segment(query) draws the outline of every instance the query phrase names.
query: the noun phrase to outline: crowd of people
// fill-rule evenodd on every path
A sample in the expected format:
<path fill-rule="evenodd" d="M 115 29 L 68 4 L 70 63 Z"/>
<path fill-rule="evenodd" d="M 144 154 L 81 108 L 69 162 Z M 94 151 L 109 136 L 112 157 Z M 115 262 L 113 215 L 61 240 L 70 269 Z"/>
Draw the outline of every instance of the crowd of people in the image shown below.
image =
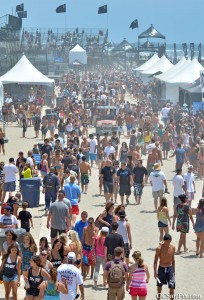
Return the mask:
<path fill-rule="evenodd" d="M 0 162 L 0 190 L 2 210 L 0 220 L 0 228 L 5 230 L 6 239 L 2 247 L 2 261 L 0 272 L 5 289 L 5 299 L 8 300 L 11 291 L 14 300 L 18 299 L 17 290 L 20 284 L 20 278 L 23 274 L 26 300 L 56 299 L 67 300 L 77 299 L 80 291 L 81 300 L 85 298 L 83 282 L 90 276 L 93 281 L 92 289 L 99 289 L 98 280 L 101 265 L 103 270 L 103 285 L 108 288 L 108 300 L 122 300 L 128 292 L 134 300 L 144 300 L 148 294 L 148 283 L 150 279 L 150 272 L 139 249 L 133 249 L 133 239 L 132 224 L 128 219 L 127 208 L 131 201 L 130 197 L 133 192 L 135 205 L 142 205 L 143 190 L 150 184 L 152 189 L 153 207 L 158 219 L 158 246 L 155 253 L 154 268 L 158 300 L 162 297 L 162 286 L 168 284 L 169 296 L 173 297 L 175 288 L 175 256 L 187 251 L 187 236 L 190 220 L 196 234 L 196 256 L 203 257 L 204 247 L 204 200 L 200 199 L 197 208 L 193 208 L 192 203 L 195 193 L 195 178 L 204 179 L 204 149 L 203 114 L 199 111 L 193 116 L 191 108 L 172 106 L 170 102 L 162 106 L 160 102 L 155 100 L 155 87 L 153 83 L 146 86 L 131 73 L 125 76 L 118 71 L 104 70 L 99 74 L 86 72 L 82 74 L 71 72 L 63 79 L 66 83 L 61 89 L 64 101 L 59 106 L 54 95 L 50 114 L 44 115 L 41 105 L 31 101 L 29 105 L 22 107 L 21 116 L 17 120 L 22 128 L 24 138 L 28 127 L 33 125 L 35 138 L 42 138 L 43 143 L 35 143 L 26 154 L 21 151 L 17 158 L 10 157 L 9 162 Z M 41 237 L 38 246 L 32 236 L 33 218 L 25 198 L 21 202 L 21 193 L 15 193 L 17 177 L 30 178 L 35 176 L 42 176 L 42 192 L 44 196 L 46 223 L 51 238 Z M 89 186 L 96 168 L 98 169 L 98 194 L 104 196 L 105 206 L 98 216 L 94 217 L 91 211 L 80 211 L 80 203 L 84 194 L 92 195 Z M 170 183 L 166 180 L 165 161 L 175 156 L 176 160 L 172 182 L 173 186 L 173 221 L 170 215 L 167 198 Z M 101 106 L 107 107 L 99 117 L 116 121 L 117 129 L 106 131 L 103 136 L 94 133 L 94 129 Z M 171 244 L 172 237 L 169 232 L 170 227 L 180 233 L 180 237 L 177 249 Z M 16 231 L 19 221 L 24 232 L 22 243 L 18 241 Z M 4 132 L 0 129 L 0 150 L 4 151 Z M 134 98 L 134 105 L 125 99 L 130 96 Z M 186 163 L 187 173 L 181 170 Z M 92 100 L 85 105 L 84 100 Z"/>

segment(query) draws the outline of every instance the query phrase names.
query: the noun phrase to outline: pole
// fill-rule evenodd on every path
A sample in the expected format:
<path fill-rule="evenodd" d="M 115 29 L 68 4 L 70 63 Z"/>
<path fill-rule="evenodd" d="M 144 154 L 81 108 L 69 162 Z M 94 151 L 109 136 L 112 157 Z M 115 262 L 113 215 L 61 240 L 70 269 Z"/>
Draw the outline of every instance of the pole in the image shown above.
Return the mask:
<path fill-rule="evenodd" d="M 139 24 L 137 29 L 138 33 L 138 62 L 139 64 L 140 55 L 139 52 L 140 54 L 139 49 L 140 45 L 139 44 Z"/>

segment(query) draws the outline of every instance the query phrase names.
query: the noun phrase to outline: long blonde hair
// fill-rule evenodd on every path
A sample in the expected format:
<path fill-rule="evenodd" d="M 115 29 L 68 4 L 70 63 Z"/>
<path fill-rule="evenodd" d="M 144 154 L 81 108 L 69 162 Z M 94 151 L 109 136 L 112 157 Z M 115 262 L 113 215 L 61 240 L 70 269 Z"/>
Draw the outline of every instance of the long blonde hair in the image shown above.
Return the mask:
<path fill-rule="evenodd" d="M 26 232 L 24 235 L 24 239 L 26 236 L 30 239 L 30 245 L 29 249 L 32 253 L 36 253 L 37 251 L 37 246 L 33 237 L 30 233 Z"/>
<path fill-rule="evenodd" d="M 70 238 L 72 242 L 75 242 L 78 254 L 80 251 L 81 253 L 82 247 L 82 246 L 78 236 L 78 233 L 76 231 L 72 230 L 70 230 L 68 235 L 69 235 Z"/>

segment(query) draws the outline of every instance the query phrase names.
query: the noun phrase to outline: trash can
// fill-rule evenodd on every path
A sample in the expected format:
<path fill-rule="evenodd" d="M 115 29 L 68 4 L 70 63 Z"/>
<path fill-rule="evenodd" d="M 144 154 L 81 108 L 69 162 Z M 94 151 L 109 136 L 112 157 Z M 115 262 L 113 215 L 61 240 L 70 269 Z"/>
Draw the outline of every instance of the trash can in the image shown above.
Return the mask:
<path fill-rule="evenodd" d="M 39 177 L 32 177 L 34 178 L 24 179 L 20 179 L 20 186 L 22 194 L 22 197 L 23 201 L 27 202 L 29 207 L 31 208 L 35 207 L 39 207 L 40 195 L 41 178 Z"/>

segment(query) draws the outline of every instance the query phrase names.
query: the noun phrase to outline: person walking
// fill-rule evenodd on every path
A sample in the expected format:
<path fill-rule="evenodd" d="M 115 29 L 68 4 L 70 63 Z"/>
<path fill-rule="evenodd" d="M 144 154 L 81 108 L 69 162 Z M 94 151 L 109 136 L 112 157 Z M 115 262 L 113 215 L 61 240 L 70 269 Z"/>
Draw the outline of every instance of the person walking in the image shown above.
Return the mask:
<path fill-rule="evenodd" d="M 204 248 L 204 199 L 200 199 L 198 205 L 196 209 L 193 209 L 193 214 L 197 215 L 196 216 L 196 219 L 194 229 L 197 236 L 196 245 L 196 255 L 197 257 L 200 253 L 200 258 L 204 257 L 203 256 Z"/>
<path fill-rule="evenodd" d="M 125 216 L 126 218 L 126 214 L 124 210 L 120 211 L 119 212 L 119 220 L 117 221 L 118 225 L 117 233 L 121 235 L 123 237 L 124 245 L 124 253 L 125 261 L 127 265 L 128 267 L 129 265 L 129 259 L 130 251 L 132 248 L 132 239 L 131 228 L 130 223 L 126 221 Z"/>
<path fill-rule="evenodd" d="M 171 243 L 172 239 L 171 235 L 167 234 L 165 234 L 163 238 L 163 243 L 159 245 L 156 249 L 156 251 L 154 261 L 154 276 L 157 282 L 157 299 L 162 299 L 162 293 L 161 295 L 163 285 L 164 285 L 168 284 L 169 290 L 169 294 L 171 295 L 166 295 L 172 299 L 174 298 L 175 282 L 175 260 L 174 256 L 175 252 L 175 248 Z M 158 262 L 159 260 L 159 266 L 157 270 L 157 268 Z"/>
<path fill-rule="evenodd" d="M 105 249 L 105 257 L 107 260 L 108 261 L 112 260 L 114 256 L 114 251 L 116 247 L 121 247 L 123 250 L 123 258 L 124 256 L 124 242 L 123 237 L 119 234 L 117 232 L 119 225 L 118 223 L 114 221 L 111 225 L 111 232 L 106 238 L 104 243 Z"/>
<path fill-rule="evenodd" d="M 63 202 L 64 196 L 64 192 L 62 189 L 58 194 L 58 200 L 51 204 L 47 218 L 47 228 L 50 229 L 51 227 L 50 237 L 51 235 L 51 243 L 53 244 L 58 235 L 58 234 L 65 233 L 68 231 L 70 224 L 70 219 L 68 213 L 67 205 Z"/>
<path fill-rule="evenodd" d="M 113 184 L 115 176 L 115 170 L 113 166 L 112 165 L 112 161 L 109 159 L 106 160 L 106 165 L 101 170 L 101 174 L 100 178 L 103 183 L 104 191 L 104 195 L 107 203 L 111 198 L 111 201 L 113 201 Z"/>
<path fill-rule="evenodd" d="M 100 235 L 95 236 L 94 239 L 94 246 L 96 257 L 96 263 L 94 273 L 94 288 L 96 288 L 101 264 L 104 272 L 105 268 L 105 250 L 104 245 L 105 239 L 109 233 L 109 228 L 107 227 L 102 227 L 100 233 Z"/>
<path fill-rule="evenodd" d="M 184 163 L 186 159 L 186 151 L 179 142 L 177 145 L 177 147 L 174 152 L 173 155 L 170 156 L 170 158 L 176 156 L 176 169 L 182 169 Z"/>
<path fill-rule="evenodd" d="M 74 227 L 76 220 L 76 216 L 79 215 L 79 206 L 78 206 L 80 202 L 81 198 L 81 191 L 78 185 L 74 183 L 76 178 L 75 175 L 71 175 L 70 178 L 70 182 L 66 184 L 65 183 L 64 190 L 66 198 L 70 200 L 72 208 L 72 217 L 71 226 Z"/>
<path fill-rule="evenodd" d="M 85 193 L 86 195 L 87 191 L 89 182 L 89 174 L 91 177 L 91 169 L 90 165 L 86 160 L 86 156 L 83 155 L 82 157 L 82 161 L 79 166 L 81 175 L 81 183 L 82 193 Z"/>
<path fill-rule="evenodd" d="M 51 277 L 49 281 L 45 281 L 45 294 L 43 299 L 46 300 L 60 300 L 59 292 L 60 293 L 62 293 L 64 295 L 68 295 L 68 288 L 67 283 L 65 279 L 62 279 L 62 282 L 58 282 L 57 277 L 57 271 L 55 268 L 51 268 L 49 272 L 50 276 Z"/>
<path fill-rule="evenodd" d="M 134 189 L 135 203 L 139 205 L 141 202 L 141 197 L 143 192 L 144 184 L 145 183 L 147 183 L 148 176 L 148 172 L 146 168 L 142 165 L 143 161 L 138 159 L 137 164 L 133 169 L 132 174 L 134 182 Z"/>
<path fill-rule="evenodd" d="M 41 192 L 45 193 L 45 211 L 47 215 L 47 213 L 50 207 L 50 203 L 53 202 L 55 202 L 57 198 L 57 194 L 60 187 L 60 184 L 59 179 L 57 175 L 55 175 L 55 169 L 54 167 L 50 167 L 50 173 L 47 174 L 43 179 L 43 191 Z"/>
<path fill-rule="evenodd" d="M 148 268 L 148 266 L 144 264 L 144 260 L 141 256 L 141 252 L 139 251 L 134 251 L 133 255 L 132 256 L 134 260 L 135 263 L 129 267 L 129 275 L 128 282 L 126 287 L 126 291 L 128 291 L 132 298 L 132 300 L 137 300 L 137 296 L 140 300 L 145 300 L 147 295 L 147 283 L 149 282 L 150 276 Z"/>
<path fill-rule="evenodd" d="M 81 220 L 76 221 L 74 228 L 74 229 L 77 233 L 80 241 L 82 241 L 83 233 L 83 228 L 87 226 L 88 226 L 88 213 L 86 211 L 82 211 L 81 216 Z"/>
<path fill-rule="evenodd" d="M 83 280 L 81 274 L 81 272 L 74 264 L 76 260 L 76 256 L 74 252 L 69 252 L 67 256 L 67 263 L 63 264 L 57 268 L 57 281 L 63 283 L 65 278 L 67 283 L 68 289 L 68 295 L 66 295 L 60 292 L 60 300 L 73 300 L 78 298 L 77 295 L 77 288 L 78 286 L 81 294 L 80 300 L 84 300 L 85 299 L 84 292 Z"/>
<path fill-rule="evenodd" d="M 193 166 L 191 165 L 188 166 L 188 170 L 184 175 L 184 188 L 186 196 L 187 196 L 188 204 L 191 207 L 192 200 L 194 200 L 194 194 L 196 193 L 195 186 L 195 179 L 193 171 Z"/>
<path fill-rule="evenodd" d="M 171 221 L 169 215 L 169 211 L 167 205 L 167 200 L 164 196 L 161 200 L 160 206 L 158 207 L 157 214 L 158 224 L 160 235 L 160 242 L 162 242 L 164 234 L 168 234 L 169 232 L 168 221 L 171 226 Z"/>
<path fill-rule="evenodd" d="M 14 158 L 9 158 L 9 164 L 5 164 L 3 168 L 3 172 L 2 172 L 4 176 L 4 190 L 3 190 L 1 202 L 4 203 L 4 200 L 7 192 L 9 192 L 9 197 L 12 196 L 13 193 L 16 189 L 16 174 L 18 173 L 18 169 L 15 165 L 15 163 Z"/>
<path fill-rule="evenodd" d="M 174 194 L 174 201 L 173 205 L 174 213 L 176 212 L 176 208 L 179 203 L 180 205 L 179 195 L 185 194 L 184 193 L 184 179 L 182 175 L 182 169 L 177 169 L 175 174 L 172 180 L 172 182 L 174 189 L 173 196 Z"/>
<path fill-rule="evenodd" d="M 121 167 L 117 172 L 117 181 L 119 188 L 119 194 L 121 198 L 121 203 L 123 206 L 124 202 L 124 194 L 126 197 L 126 204 L 129 204 L 129 197 L 131 194 L 131 186 L 133 186 L 133 180 L 131 172 L 129 168 L 127 168 L 126 163 L 127 162 L 123 162 L 121 163 Z"/>
<path fill-rule="evenodd" d="M 177 232 L 180 232 L 180 237 L 178 247 L 176 254 L 181 254 L 181 248 L 183 245 L 184 249 L 184 252 L 187 252 L 188 249 L 186 245 L 186 233 L 190 232 L 189 231 L 189 217 L 191 221 L 194 229 L 194 220 L 192 214 L 192 210 L 189 206 L 188 204 L 186 195 L 179 195 L 179 200 L 180 198 L 181 203 L 177 205 L 176 210 L 176 212 L 173 217 L 172 229 L 174 230 L 175 228 L 175 221 L 177 220 L 176 226 Z"/>
<path fill-rule="evenodd" d="M 97 154 L 97 148 L 98 144 L 97 139 L 93 136 L 95 135 L 91 134 L 89 135 L 90 141 L 90 151 L 89 151 L 91 163 L 91 167 L 93 167 L 93 162 L 94 160 L 96 164 Z"/>
<path fill-rule="evenodd" d="M 123 249 L 120 247 L 116 247 L 114 250 L 114 259 L 106 263 L 103 278 L 103 284 L 105 288 L 108 284 L 108 291 L 107 300 L 121 300 L 125 298 L 125 291 L 124 287 L 125 283 L 128 284 L 128 268 L 126 264 L 122 261 L 123 255 Z"/>
<path fill-rule="evenodd" d="M 153 172 L 151 172 L 149 177 L 150 183 L 152 187 L 152 191 L 154 200 L 155 212 L 157 211 L 158 202 L 158 198 L 162 199 L 165 190 L 166 193 L 168 191 L 167 186 L 166 176 L 165 176 L 164 172 L 161 171 L 161 167 L 160 164 L 156 163 L 155 163 L 153 168 Z"/>

